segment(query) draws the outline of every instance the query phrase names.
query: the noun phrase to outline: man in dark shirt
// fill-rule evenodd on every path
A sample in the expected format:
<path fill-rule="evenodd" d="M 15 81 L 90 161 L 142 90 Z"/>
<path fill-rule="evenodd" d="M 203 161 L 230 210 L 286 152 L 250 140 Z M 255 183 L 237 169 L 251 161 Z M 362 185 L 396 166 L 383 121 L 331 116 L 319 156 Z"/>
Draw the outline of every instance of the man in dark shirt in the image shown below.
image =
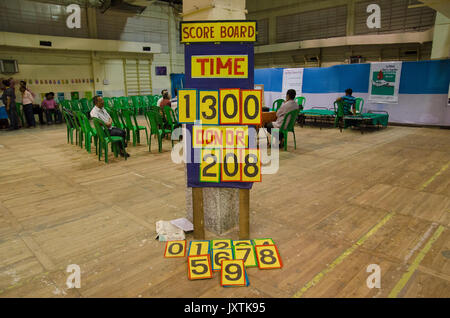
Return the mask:
<path fill-rule="evenodd" d="M 2 99 L 4 104 L 10 121 L 10 126 L 9 130 L 14 130 L 19 129 L 17 111 L 15 99 L 16 99 L 14 88 L 11 87 L 11 81 L 9 80 L 3 80 L 2 82 L 5 87 L 4 94 L 3 92 Z"/>
<path fill-rule="evenodd" d="M 344 115 L 356 115 L 356 108 L 355 110 L 356 99 L 353 95 L 352 97 L 352 89 L 350 88 L 348 88 L 345 92 L 346 95 L 337 99 L 337 101 L 342 101 L 343 103 L 344 111 Z"/>

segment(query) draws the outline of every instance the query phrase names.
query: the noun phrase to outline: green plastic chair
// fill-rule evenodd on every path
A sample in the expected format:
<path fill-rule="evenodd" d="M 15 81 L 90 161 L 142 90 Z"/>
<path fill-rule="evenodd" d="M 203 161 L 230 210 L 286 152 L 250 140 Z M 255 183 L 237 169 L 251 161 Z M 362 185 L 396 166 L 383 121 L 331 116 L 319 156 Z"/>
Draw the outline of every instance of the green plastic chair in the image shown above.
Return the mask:
<path fill-rule="evenodd" d="M 333 105 L 334 105 L 334 110 L 336 115 L 335 118 L 334 127 L 338 127 L 338 125 L 341 132 L 344 126 L 344 102 L 342 101 L 335 101 Z"/>
<path fill-rule="evenodd" d="M 123 138 L 118 136 L 110 136 L 109 132 L 105 124 L 100 120 L 96 118 L 93 118 L 94 127 L 97 133 L 98 139 L 98 154 L 99 162 L 101 159 L 103 149 L 105 153 L 105 162 L 108 163 L 108 144 L 111 144 L 111 149 L 116 157 L 118 157 L 119 147 L 118 143 L 122 144 L 123 149 L 125 149 L 125 146 Z M 127 160 L 127 156 L 125 156 L 125 160 Z"/>
<path fill-rule="evenodd" d="M 167 126 L 170 130 L 170 134 L 172 134 L 175 129 L 181 126 L 178 122 L 177 118 L 175 114 L 175 113 L 171 107 L 172 106 L 165 106 L 164 108 L 164 112 L 167 122 Z M 173 140 L 172 139 L 172 149 L 174 144 Z"/>
<path fill-rule="evenodd" d="M 272 107 L 272 111 L 278 111 L 278 110 L 284 102 L 284 100 L 282 99 L 278 99 L 274 101 Z"/>
<path fill-rule="evenodd" d="M 355 109 L 357 114 L 361 114 L 363 113 L 364 99 L 362 98 L 356 98 L 355 103 Z"/>
<path fill-rule="evenodd" d="M 73 144 L 73 131 L 76 131 L 76 129 L 71 116 L 64 108 L 63 111 L 63 116 L 65 120 L 67 128 L 67 143 L 69 143 L 69 137 L 70 139 L 70 143 Z"/>
<path fill-rule="evenodd" d="M 89 103 L 88 99 L 87 98 L 83 98 L 79 100 L 81 106 L 81 110 L 84 114 L 88 114 L 90 112 Z"/>
<path fill-rule="evenodd" d="M 124 110 L 128 110 L 133 109 L 133 107 L 132 103 L 131 98 L 123 96 L 118 99 L 121 101 L 121 109 Z"/>
<path fill-rule="evenodd" d="M 69 100 L 63 100 L 59 103 L 63 106 L 62 107 L 68 110 L 72 110 L 72 108 L 71 104 Z"/>
<path fill-rule="evenodd" d="M 287 113 L 284 118 L 282 123 L 281 128 L 275 128 L 271 130 L 278 130 L 282 135 L 283 133 L 284 141 L 284 150 L 287 151 L 287 141 L 288 133 L 292 131 L 294 138 L 294 145 L 296 150 L 296 143 L 295 130 L 294 128 L 300 109 L 297 109 Z"/>
<path fill-rule="evenodd" d="M 170 130 L 166 129 L 163 128 L 163 122 L 161 116 L 159 112 L 151 111 L 147 111 L 149 112 L 145 112 L 145 116 L 149 124 L 150 128 L 150 134 L 148 139 L 149 151 L 150 153 L 151 151 L 151 139 L 154 134 L 156 136 L 158 140 L 159 152 L 162 152 L 162 139 L 165 135 L 166 133 L 170 133 Z"/>
<path fill-rule="evenodd" d="M 145 130 L 147 139 L 148 141 L 148 134 L 147 127 L 138 125 L 137 118 L 136 120 L 136 115 L 130 110 L 123 110 L 122 113 L 125 125 L 128 130 L 129 131 L 133 133 L 133 146 L 136 146 L 136 140 L 138 144 L 139 142 L 140 144 L 140 132 L 141 130 Z M 134 124 L 133 125 L 132 119 L 132 115 L 134 120 Z"/>
<path fill-rule="evenodd" d="M 96 155 L 97 153 L 97 141 L 98 139 L 96 130 L 91 125 L 89 120 L 86 115 L 80 112 L 79 111 L 78 116 L 79 120 L 82 125 L 83 132 L 85 136 L 85 148 L 90 154 L 91 152 L 91 147 L 92 139 L 94 139 L 94 143 L 96 148 Z"/>
<path fill-rule="evenodd" d="M 304 109 L 305 101 L 306 103 L 306 98 L 302 96 L 298 96 L 300 97 L 296 97 L 295 100 L 299 106 L 300 110 L 303 110 Z"/>
<path fill-rule="evenodd" d="M 21 127 L 25 127 L 25 121 L 23 109 L 22 103 L 20 103 L 16 102 L 16 109 L 17 115 L 21 122 Z"/>
<path fill-rule="evenodd" d="M 84 123 L 81 116 L 84 113 L 81 111 L 75 111 L 73 112 L 76 117 L 74 120 L 74 123 L 77 128 L 78 126 L 77 132 L 78 130 L 79 138 L 79 145 L 81 149 L 83 146 L 83 142 L 87 134 Z"/>
<path fill-rule="evenodd" d="M 141 108 L 142 108 L 141 101 L 139 97 L 140 96 L 131 96 L 132 105 L 132 109 L 133 109 L 135 114 L 138 114 Z"/>

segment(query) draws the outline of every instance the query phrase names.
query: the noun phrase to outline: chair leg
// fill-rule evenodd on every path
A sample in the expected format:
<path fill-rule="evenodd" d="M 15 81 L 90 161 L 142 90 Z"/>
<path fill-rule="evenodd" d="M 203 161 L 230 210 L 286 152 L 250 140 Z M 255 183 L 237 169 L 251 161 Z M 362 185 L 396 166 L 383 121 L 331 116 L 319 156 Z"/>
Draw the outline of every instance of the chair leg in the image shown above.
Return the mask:
<path fill-rule="evenodd" d="M 151 139 L 152 135 L 151 133 L 148 139 L 149 151 L 150 153 L 151 151 Z"/>
<path fill-rule="evenodd" d="M 162 139 L 161 135 L 158 135 L 159 152 L 161 153 L 162 151 Z"/>
<path fill-rule="evenodd" d="M 288 139 L 287 141 L 288 133 L 287 131 L 286 134 L 283 132 L 284 140 L 284 150 L 287 151 L 287 145 Z"/>
<path fill-rule="evenodd" d="M 294 146 L 296 150 L 296 140 L 295 133 L 293 130 L 294 142 Z"/>
<path fill-rule="evenodd" d="M 108 163 L 108 144 L 105 144 L 105 149 L 104 147 L 105 153 L 105 163 Z"/>

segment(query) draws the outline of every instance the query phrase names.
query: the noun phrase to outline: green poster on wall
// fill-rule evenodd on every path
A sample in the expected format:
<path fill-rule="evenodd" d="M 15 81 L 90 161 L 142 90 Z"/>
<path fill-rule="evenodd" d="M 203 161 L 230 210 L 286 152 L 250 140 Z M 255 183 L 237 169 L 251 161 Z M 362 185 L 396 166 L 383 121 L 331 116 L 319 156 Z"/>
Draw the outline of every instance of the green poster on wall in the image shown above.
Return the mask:
<path fill-rule="evenodd" d="M 381 63 L 371 63 L 369 85 L 369 101 L 377 103 L 398 103 L 398 94 L 402 64 L 402 62 L 383 62 Z"/>
<path fill-rule="evenodd" d="M 92 91 L 85 91 L 84 96 L 84 98 L 89 99 L 89 100 L 92 99 L 93 95 Z"/>
<path fill-rule="evenodd" d="M 71 92 L 71 100 L 79 100 L 79 92 Z"/>

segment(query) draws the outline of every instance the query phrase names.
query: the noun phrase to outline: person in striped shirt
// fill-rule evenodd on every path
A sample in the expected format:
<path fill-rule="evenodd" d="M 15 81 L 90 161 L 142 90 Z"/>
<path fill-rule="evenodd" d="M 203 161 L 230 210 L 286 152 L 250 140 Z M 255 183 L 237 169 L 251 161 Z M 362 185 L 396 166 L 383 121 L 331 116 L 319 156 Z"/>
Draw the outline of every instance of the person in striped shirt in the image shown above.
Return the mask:
<path fill-rule="evenodd" d="M 345 92 L 345 96 L 343 96 L 337 99 L 336 101 L 342 101 L 343 103 L 344 111 L 344 115 L 356 115 L 356 110 L 355 106 L 356 102 L 356 98 L 351 94 L 353 93 L 351 88 L 347 88 Z"/>

